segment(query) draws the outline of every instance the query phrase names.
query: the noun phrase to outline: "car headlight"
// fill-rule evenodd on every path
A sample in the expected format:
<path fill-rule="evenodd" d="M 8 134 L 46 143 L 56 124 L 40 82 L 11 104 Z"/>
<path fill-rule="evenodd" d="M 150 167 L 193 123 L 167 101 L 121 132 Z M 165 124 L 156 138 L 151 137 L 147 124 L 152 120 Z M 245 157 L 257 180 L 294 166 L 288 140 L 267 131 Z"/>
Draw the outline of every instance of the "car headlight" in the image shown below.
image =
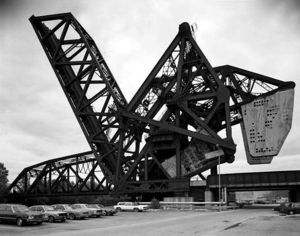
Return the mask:
<path fill-rule="evenodd" d="M 28 219 L 32 220 L 30 219 L 34 219 L 34 216 L 33 215 L 29 215 L 28 218 Z"/>

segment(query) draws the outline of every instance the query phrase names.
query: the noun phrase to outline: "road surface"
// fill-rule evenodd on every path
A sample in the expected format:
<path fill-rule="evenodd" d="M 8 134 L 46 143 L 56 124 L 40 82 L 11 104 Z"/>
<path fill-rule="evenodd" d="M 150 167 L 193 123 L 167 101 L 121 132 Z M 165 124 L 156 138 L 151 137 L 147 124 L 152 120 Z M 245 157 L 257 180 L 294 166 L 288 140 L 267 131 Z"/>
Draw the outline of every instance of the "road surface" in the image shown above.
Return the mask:
<path fill-rule="evenodd" d="M 180 211 L 176 210 L 170 211 L 153 211 L 136 213 L 134 212 L 122 212 L 115 216 L 90 219 L 84 220 L 68 221 L 64 223 L 43 223 L 42 225 L 18 227 L 13 224 L 0 223 L 0 236 L 33 236 L 37 235 L 58 236 L 80 236 L 84 235 L 89 236 L 95 235 L 116 236 L 150 236 L 154 235 L 173 236 L 177 235 L 186 236 L 198 235 L 213 236 L 256 235 L 254 236 L 266 235 L 279 236 L 283 235 L 300 236 L 300 215 L 290 216 L 284 216 L 269 209 L 239 209 L 237 210 L 228 210 L 220 212 L 214 211 Z"/>

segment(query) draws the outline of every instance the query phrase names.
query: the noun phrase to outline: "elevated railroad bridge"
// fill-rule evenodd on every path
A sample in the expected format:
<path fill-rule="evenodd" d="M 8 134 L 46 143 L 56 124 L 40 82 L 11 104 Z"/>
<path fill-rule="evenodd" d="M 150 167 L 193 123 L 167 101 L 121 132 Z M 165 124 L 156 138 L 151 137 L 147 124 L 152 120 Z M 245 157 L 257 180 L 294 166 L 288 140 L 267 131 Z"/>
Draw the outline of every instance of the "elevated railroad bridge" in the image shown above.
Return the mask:
<path fill-rule="evenodd" d="M 285 171 L 263 172 L 240 173 L 224 174 L 220 175 L 221 188 L 226 190 L 227 193 L 241 191 L 256 191 L 279 190 L 289 190 L 289 195 L 290 201 L 300 201 L 300 171 L 292 170 L 294 171 Z M 206 186 L 208 189 L 215 190 L 219 188 L 219 175 L 210 175 L 207 179 Z"/>

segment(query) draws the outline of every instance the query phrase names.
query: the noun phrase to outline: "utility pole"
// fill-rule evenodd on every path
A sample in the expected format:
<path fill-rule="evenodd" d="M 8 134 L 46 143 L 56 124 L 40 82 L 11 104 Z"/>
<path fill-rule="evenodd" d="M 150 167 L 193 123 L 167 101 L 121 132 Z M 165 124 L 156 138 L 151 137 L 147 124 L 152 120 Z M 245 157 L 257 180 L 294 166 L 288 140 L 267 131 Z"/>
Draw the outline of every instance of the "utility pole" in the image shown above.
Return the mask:
<path fill-rule="evenodd" d="M 219 197 L 219 211 L 221 211 L 221 183 L 220 168 L 220 154 L 218 157 L 218 181 L 219 185 L 218 183 L 219 187 L 218 185 Z M 218 149 L 219 149 L 219 145 L 217 144 Z"/>

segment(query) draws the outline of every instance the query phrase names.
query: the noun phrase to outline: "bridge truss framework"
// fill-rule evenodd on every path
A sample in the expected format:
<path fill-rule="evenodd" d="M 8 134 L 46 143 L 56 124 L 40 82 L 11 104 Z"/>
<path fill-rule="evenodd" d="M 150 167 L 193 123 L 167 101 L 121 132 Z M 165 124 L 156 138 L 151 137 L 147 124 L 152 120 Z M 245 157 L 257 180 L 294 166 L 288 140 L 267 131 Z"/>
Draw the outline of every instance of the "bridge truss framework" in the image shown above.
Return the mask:
<path fill-rule="evenodd" d="M 187 23 L 182 23 L 179 27 L 179 32 L 164 53 L 130 102 L 125 98 L 106 62 L 93 40 L 71 13 L 30 17 L 31 23 L 90 146 L 92 151 L 47 161 L 24 169 L 8 189 L 16 194 L 31 195 L 57 195 L 85 193 L 101 193 L 131 194 L 171 192 L 188 192 L 190 178 L 210 169 L 215 169 L 219 161 L 215 158 L 205 159 L 205 154 L 220 150 L 224 153 L 220 158 L 220 163 L 233 162 L 236 146 L 233 140 L 231 126 L 243 123 L 242 106 L 258 99 L 264 99 L 273 94 L 295 88 L 295 83 L 282 81 L 239 68 L 227 65 L 213 68 L 197 44 Z M 88 172 L 82 175 L 79 170 L 83 166 L 87 166 Z"/>

